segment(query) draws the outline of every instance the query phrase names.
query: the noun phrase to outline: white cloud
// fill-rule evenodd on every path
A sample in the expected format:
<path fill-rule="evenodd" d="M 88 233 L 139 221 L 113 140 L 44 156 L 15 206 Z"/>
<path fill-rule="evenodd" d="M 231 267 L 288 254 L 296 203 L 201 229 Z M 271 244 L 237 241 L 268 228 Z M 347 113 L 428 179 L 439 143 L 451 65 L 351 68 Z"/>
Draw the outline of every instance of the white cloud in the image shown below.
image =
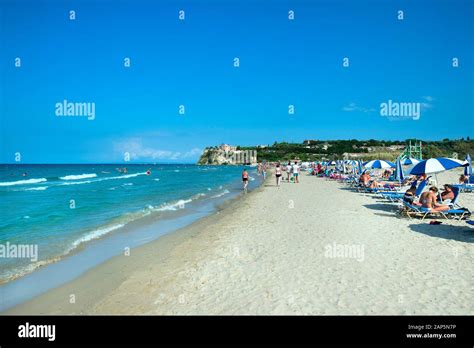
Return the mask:
<path fill-rule="evenodd" d="M 161 149 L 150 146 L 144 144 L 141 138 L 136 137 L 114 142 L 114 150 L 121 156 L 128 151 L 132 160 L 169 160 L 173 161 L 182 160 L 188 160 L 199 156 L 202 152 L 202 150 L 198 148 L 193 148 L 187 151 L 173 151 Z"/>
<path fill-rule="evenodd" d="M 434 97 L 430 96 L 423 96 L 422 98 L 429 102 L 430 102 L 434 101 Z"/>
<path fill-rule="evenodd" d="M 342 110 L 348 112 L 356 111 L 361 112 L 368 113 L 373 112 L 376 110 L 372 108 L 367 108 L 359 106 L 355 103 L 352 102 L 348 105 L 343 107 Z"/>
<path fill-rule="evenodd" d="M 422 110 L 430 109 L 433 108 L 433 105 L 429 103 L 423 102 L 420 105 Z"/>
<path fill-rule="evenodd" d="M 434 97 L 430 96 L 424 96 L 421 98 L 425 100 L 425 102 L 421 102 L 421 109 L 424 110 L 430 109 L 434 107 L 433 103 L 432 103 L 435 99 Z"/>

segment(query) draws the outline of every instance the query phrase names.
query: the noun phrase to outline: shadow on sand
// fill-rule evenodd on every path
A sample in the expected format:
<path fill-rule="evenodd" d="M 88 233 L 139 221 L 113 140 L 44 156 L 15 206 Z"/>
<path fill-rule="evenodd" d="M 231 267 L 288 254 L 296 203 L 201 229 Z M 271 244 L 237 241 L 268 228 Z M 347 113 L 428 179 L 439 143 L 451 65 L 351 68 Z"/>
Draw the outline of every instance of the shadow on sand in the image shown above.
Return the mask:
<path fill-rule="evenodd" d="M 349 187 L 339 187 L 339 189 L 347 191 L 356 192 L 358 192 L 355 188 Z"/>
<path fill-rule="evenodd" d="M 431 225 L 428 223 L 411 224 L 409 227 L 415 232 L 422 233 L 432 237 L 436 237 L 441 238 L 469 243 L 474 243 L 474 228 L 463 221 L 461 223 L 465 225 L 449 225 L 445 224 L 437 225 Z"/>
<path fill-rule="evenodd" d="M 382 204 L 370 204 L 362 205 L 365 207 L 373 210 L 377 210 L 387 212 L 395 213 L 398 211 L 398 207 L 394 204 L 380 203 Z"/>

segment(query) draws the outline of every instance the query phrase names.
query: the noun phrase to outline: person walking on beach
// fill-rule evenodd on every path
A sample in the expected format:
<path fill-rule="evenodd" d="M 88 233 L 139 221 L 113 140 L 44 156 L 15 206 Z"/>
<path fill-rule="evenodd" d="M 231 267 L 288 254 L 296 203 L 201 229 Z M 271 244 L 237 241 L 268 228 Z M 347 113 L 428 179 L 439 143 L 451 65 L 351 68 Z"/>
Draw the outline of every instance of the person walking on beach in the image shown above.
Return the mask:
<path fill-rule="evenodd" d="M 262 170 L 263 180 L 267 179 L 266 178 L 266 172 L 267 168 L 266 163 L 263 163 L 262 166 Z"/>
<path fill-rule="evenodd" d="M 286 167 L 287 177 L 287 181 L 290 182 L 291 173 L 292 169 L 291 163 L 289 160 Z"/>
<path fill-rule="evenodd" d="M 293 166 L 292 169 L 294 179 L 294 183 L 299 183 L 299 172 L 300 168 L 297 161 L 295 161 Z"/>
<path fill-rule="evenodd" d="M 249 179 L 248 173 L 246 169 L 244 169 L 242 173 L 243 188 L 245 192 L 247 192 L 248 182 L 248 177 Z"/>
<path fill-rule="evenodd" d="M 275 169 L 276 182 L 278 187 L 280 186 L 280 184 L 282 173 L 281 166 L 280 168 L 280 163 L 277 163 Z"/>

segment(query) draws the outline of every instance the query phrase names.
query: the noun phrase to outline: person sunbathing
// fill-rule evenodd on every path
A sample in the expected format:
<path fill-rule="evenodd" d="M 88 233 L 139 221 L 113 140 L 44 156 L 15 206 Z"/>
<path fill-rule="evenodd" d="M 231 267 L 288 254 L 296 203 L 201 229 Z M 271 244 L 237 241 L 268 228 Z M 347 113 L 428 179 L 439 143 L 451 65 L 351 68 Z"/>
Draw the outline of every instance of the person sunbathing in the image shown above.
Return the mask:
<path fill-rule="evenodd" d="M 405 186 L 412 185 L 414 182 L 415 184 L 415 188 L 416 186 L 416 176 L 412 175 L 411 176 L 405 179 L 404 180 L 401 184 L 401 186 Z"/>
<path fill-rule="evenodd" d="M 367 187 L 369 186 L 370 179 L 370 175 L 369 174 L 364 172 L 359 178 L 359 182 L 362 186 Z"/>
<path fill-rule="evenodd" d="M 465 175 L 461 175 L 459 179 L 459 184 L 467 184 L 468 182 L 468 177 Z"/>
<path fill-rule="evenodd" d="M 402 200 L 412 205 L 421 206 L 421 204 L 417 202 L 414 202 L 414 201 L 416 197 L 416 188 L 417 190 L 416 183 L 415 184 L 411 184 L 413 185 L 406 191 Z"/>
<path fill-rule="evenodd" d="M 437 195 L 438 189 L 434 186 L 433 186 L 426 192 L 422 193 L 422 194 L 420 198 L 420 203 L 421 203 L 423 207 L 430 209 L 430 211 L 440 212 L 449 210 L 449 206 L 447 205 L 437 203 Z"/>
<path fill-rule="evenodd" d="M 446 184 L 444 186 L 444 190 L 445 191 L 441 192 L 441 198 L 443 203 L 450 203 L 453 199 L 454 201 L 455 196 L 451 186 L 452 185 Z"/>
<path fill-rule="evenodd" d="M 369 188 L 378 188 L 383 187 L 385 183 L 383 182 L 378 182 L 375 178 L 370 184 Z"/>

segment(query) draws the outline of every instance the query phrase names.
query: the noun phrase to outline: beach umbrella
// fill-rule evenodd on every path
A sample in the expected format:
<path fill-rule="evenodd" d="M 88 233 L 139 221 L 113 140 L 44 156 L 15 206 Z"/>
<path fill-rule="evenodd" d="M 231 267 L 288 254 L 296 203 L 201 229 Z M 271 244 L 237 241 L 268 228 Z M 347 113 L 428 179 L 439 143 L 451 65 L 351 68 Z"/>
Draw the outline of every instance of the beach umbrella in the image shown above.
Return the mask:
<path fill-rule="evenodd" d="M 391 168 L 395 167 L 395 164 L 391 162 L 382 160 L 373 160 L 368 162 L 367 162 L 363 165 L 367 168 L 376 169 L 384 169 Z"/>
<path fill-rule="evenodd" d="M 358 170 L 359 174 L 362 174 L 363 170 L 362 160 L 361 162 L 359 159 L 358 164 Z"/>
<path fill-rule="evenodd" d="M 415 165 L 419 163 L 420 161 L 420 160 L 413 158 L 406 158 L 402 160 L 402 165 Z"/>
<path fill-rule="evenodd" d="M 411 169 L 410 174 L 415 175 L 430 174 L 434 174 L 438 173 L 455 168 L 465 165 L 467 165 L 467 162 L 455 159 L 447 158 L 432 158 L 427 160 L 422 161 L 416 165 Z"/>
<path fill-rule="evenodd" d="M 330 165 L 333 166 L 331 165 L 336 165 L 336 163 L 334 160 L 330 162 L 327 164 Z"/>
<path fill-rule="evenodd" d="M 469 176 L 473 175 L 472 174 L 472 160 L 470 154 L 467 154 L 465 158 L 465 160 L 468 164 L 464 169 L 464 175 Z"/>
<path fill-rule="evenodd" d="M 399 159 L 397 159 L 396 164 L 396 174 L 395 178 L 400 182 L 403 182 L 404 180 L 404 175 L 402 165 L 402 161 Z"/>

